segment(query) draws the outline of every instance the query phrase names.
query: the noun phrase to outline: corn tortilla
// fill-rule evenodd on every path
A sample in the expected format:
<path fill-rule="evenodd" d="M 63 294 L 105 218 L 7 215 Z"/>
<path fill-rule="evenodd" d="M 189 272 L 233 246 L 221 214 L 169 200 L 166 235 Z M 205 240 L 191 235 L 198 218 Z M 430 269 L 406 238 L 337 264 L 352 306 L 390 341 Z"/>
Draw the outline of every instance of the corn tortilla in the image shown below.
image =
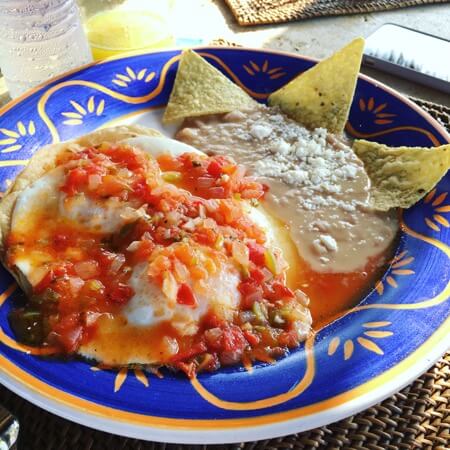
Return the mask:
<path fill-rule="evenodd" d="M 353 145 L 353 150 L 362 161 L 366 171 L 371 181 L 371 189 L 372 205 L 375 209 L 385 211 L 396 207 L 409 208 L 426 195 L 440 180 L 446 173 L 450 167 L 450 144 L 434 148 L 412 147 L 389 147 L 383 144 L 361 140 L 356 140 Z"/>
<path fill-rule="evenodd" d="M 328 58 L 320 62 L 310 69 L 302 73 L 280 89 L 269 96 L 269 105 L 274 106 L 279 106 L 283 112 L 305 126 L 312 129 L 319 128 L 326 128 L 329 132 L 339 134 L 343 132 L 353 98 L 364 46 L 363 38 L 358 38 Z"/>
<path fill-rule="evenodd" d="M 116 143 L 122 140 L 140 135 L 155 136 L 162 136 L 158 131 L 137 125 L 112 127 L 98 130 L 70 141 L 47 145 L 38 150 L 31 158 L 28 164 L 18 176 L 0 201 L 0 259 L 4 261 L 5 253 L 5 241 L 10 231 L 11 221 L 16 199 L 25 188 L 40 178 L 56 166 L 56 159 L 62 152 L 81 150 L 86 147 L 100 144 L 105 142 Z M 18 283 L 24 288 L 21 282 Z M 17 274 L 13 274 L 17 279 Z"/>
<path fill-rule="evenodd" d="M 257 104 L 245 91 L 231 81 L 227 77 L 191 49 L 183 53 L 180 61 L 173 88 L 163 118 L 163 123 L 173 123 L 188 117 L 196 117 L 204 115 L 225 113 L 235 110 L 253 109 Z"/>

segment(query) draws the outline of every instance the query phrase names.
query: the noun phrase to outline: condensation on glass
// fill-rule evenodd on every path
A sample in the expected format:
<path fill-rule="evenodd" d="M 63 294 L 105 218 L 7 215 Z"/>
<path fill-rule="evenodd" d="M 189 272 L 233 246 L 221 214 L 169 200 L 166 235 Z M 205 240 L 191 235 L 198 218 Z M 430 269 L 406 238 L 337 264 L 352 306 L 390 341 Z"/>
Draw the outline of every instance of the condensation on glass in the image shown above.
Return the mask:
<path fill-rule="evenodd" d="M 31 88 L 57 75 L 91 61 L 92 55 L 83 29 L 77 4 L 74 0 L 0 0 L 0 67 L 11 95 L 14 98 Z"/>

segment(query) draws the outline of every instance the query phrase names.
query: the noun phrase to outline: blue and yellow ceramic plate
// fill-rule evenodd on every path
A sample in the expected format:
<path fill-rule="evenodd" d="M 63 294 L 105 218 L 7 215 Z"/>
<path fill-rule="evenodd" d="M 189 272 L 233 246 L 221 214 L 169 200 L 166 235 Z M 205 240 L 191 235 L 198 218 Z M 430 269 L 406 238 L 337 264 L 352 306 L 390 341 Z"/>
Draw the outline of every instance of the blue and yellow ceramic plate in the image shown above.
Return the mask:
<path fill-rule="evenodd" d="M 85 425 L 115 433 L 157 441 L 195 443 L 219 443 L 261 439 L 300 431 L 332 422 L 364 409 L 397 391 L 427 369 L 447 348 L 450 335 L 450 274 L 450 178 L 449 174 L 424 200 L 403 214 L 403 230 L 396 256 L 390 268 L 368 296 L 354 309 L 307 341 L 305 345 L 273 365 L 258 364 L 251 373 L 241 367 L 221 370 L 217 373 L 200 375 L 195 382 L 167 372 L 162 379 L 136 370 L 115 372 L 99 370 L 85 362 L 49 360 L 35 355 L 15 341 L 7 317 L 17 291 L 11 277 L 3 269 L 0 274 L 0 381 L 25 398 L 50 411 Z M 160 118 L 172 87 L 179 57 L 179 50 L 124 57 L 85 67 L 46 84 L 5 107 L 0 115 L 0 186 L 3 191 L 41 145 L 72 138 L 111 124 L 137 122 L 162 129 Z M 436 146 L 450 141 L 450 137 L 435 120 L 399 94 L 362 76 L 358 83 L 347 129 L 352 136 L 375 140 L 391 145 Z M 230 48 L 201 48 L 199 53 L 260 101 L 300 72 L 314 65 L 313 61 L 298 56 L 266 51 Z"/>

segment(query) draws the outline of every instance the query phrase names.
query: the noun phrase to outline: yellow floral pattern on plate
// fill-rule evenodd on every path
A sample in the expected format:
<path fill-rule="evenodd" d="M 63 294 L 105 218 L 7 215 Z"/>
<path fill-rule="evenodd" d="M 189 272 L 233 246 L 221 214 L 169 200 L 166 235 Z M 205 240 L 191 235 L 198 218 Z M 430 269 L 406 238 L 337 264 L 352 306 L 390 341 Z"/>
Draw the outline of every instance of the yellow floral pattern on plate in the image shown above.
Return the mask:
<path fill-rule="evenodd" d="M 380 346 L 371 339 L 380 339 L 389 337 L 395 334 L 392 331 L 379 329 L 391 325 L 391 322 L 387 321 L 378 321 L 374 322 L 367 322 L 361 325 L 366 330 L 356 337 L 356 342 L 365 349 L 382 356 L 384 352 Z M 355 347 L 354 339 L 346 339 L 343 344 L 343 357 L 345 361 L 349 360 L 353 355 Z M 332 338 L 328 347 L 328 355 L 333 356 L 341 345 L 341 338 L 338 336 Z"/>
<path fill-rule="evenodd" d="M 383 295 L 385 287 L 384 281 L 392 287 L 397 289 L 398 285 L 396 279 L 394 275 L 399 276 L 403 276 L 414 275 L 415 271 L 407 267 L 416 259 L 412 256 L 407 256 L 408 252 L 405 250 L 393 258 L 391 262 L 391 272 L 386 276 L 385 281 L 381 280 L 376 283 L 375 288 L 379 295 Z"/>
<path fill-rule="evenodd" d="M 133 373 L 135 377 L 144 387 L 149 387 L 149 383 L 148 379 L 146 375 L 142 369 L 134 368 L 136 369 L 130 369 L 125 367 L 120 369 L 117 373 L 115 377 L 114 386 L 114 393 L 117 393 L 121 389 L 131 371 Z M 101 368 L 96 366 L 92 366 L 91 369 L 94 373 L 102 370 Z"/>
<path fill-rule="evenodd" d="M 124 88 L 128 87 L 131 82 L 135 81 L 139 81 L 143 80 L 145 83 L 149 83 L 155 78 L 156 74 L 154 71 L 149 71 L 145 68 L 138 71 L 134 70 L 128 66 L 125 69 L 125 73 L 117 73 L 112 81 L 116 85 Z"/>
<path fill-rule="evenodd" d="M 387 103 L 383 103 L 377 106 L 373 97 L 370 97 L 367 101 L 363 98 L 360 98 L 358 103 L 360 111 L 365 112 L 365 111 L 370 112 L 374 115 L 374 123 L 378 125 L 385 125 L 393 123 L 393 118 L 397 116 L 395 114 L 384 111 L 388 105 Z"/>
<path fill-rule="evenodd" d="M 62 112 L 61 115 L 67 118 L 62 124 L 74 126 L 82 124 L 85 118 L 91 115 L 102 116 L 105 106 L 105 100 L 101 99 L 98 103 L 95 99 L 95 96 L 90 96 L 85 107 L 79 103 L 73 100 L 70 100 L 70 103 L 73 108 L 73 111 Z"/>
<path fill-rule="evenodd" d="M 270 68 L 267 58 L 262 65 L 258 65 L 258 64 L 251 60 L 246 64 L 242 66 L 247 73 L 251 76 L 255 76 L 258 74 L 266 74 L 270 79 L 275 80 L 282 77 L 286 75 L 284 71 L 283 67 Z"/>
<path fill-rule="evenodd" d="M 28 136 L 33 136 L 36 131 L 34 120 L 30 120 L 27 125 L 22 121 L 17 122 L 15 129 L 0 128 L 0 143 L 1 153 L 9 153 L 17 151 L 22 149 L 23 145 L 21 142 L 21 138 Z"/>
<path fill-rule="evenodd" d="M 442 215 L 450 212 L 450 204 L 442 205 L 442 204 L 446 199 L 448 195 L 448 192 L 444 192 L 436 196 L 437 191 L 434 189 L 425 197 L 424 202 L 426 204 L 430 204 L 433 208 L 433 214 L 431 218 L 425 217 L 424 220 L 427 226 L 434 231 L 439 232 L 441 226 L 448 228 L 450 227 L 450 223 L 447 218 Z"/>

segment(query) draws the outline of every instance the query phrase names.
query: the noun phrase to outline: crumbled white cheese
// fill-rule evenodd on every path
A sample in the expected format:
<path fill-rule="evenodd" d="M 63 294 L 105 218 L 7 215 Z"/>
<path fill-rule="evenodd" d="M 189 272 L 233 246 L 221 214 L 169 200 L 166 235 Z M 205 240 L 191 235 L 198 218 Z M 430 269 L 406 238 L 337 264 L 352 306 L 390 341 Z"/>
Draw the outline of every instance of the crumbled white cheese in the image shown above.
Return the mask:
<path fill-rule="evenodd" d="M 326 254 L 330 252 L 335 252 L 339 249 L 336 240 L 332 236 L 327 234 L 328 235 L 321 235 L 316 239 L 313 240 L 312 245 L 317 254 L 322 255 Z"/>
<path fill-rule="evenodd" d="M 261 140 L 268 137 L 272 132 L 272 128 L 268 125 L 262 124 L 257 123 L 257 124 L 252 125 L 250 129 L 250 134 L 256 138 L 260 140 Z"/>
<path fill-rule="evenodd" d="M 282 139 L 274 141 L 274 142 L 271 147 L 272 154 L 273 153 L 278 153 L 282 155 L 285 155 L 289 153 L 291 147 L 289 143 L 288 143 Z"/>
<path fill-rule="evenodd" d="M 322 243 L 328 251 L 334 252 L 338 250 L 338 248 L 336 240 L 330 235 L 320 235 L 319 238 Z"/>
<path fill-rule="evenodd" d="M 314 239 L 312 243 L 312 246 L 317 253 L 319 255 L 327 253 L 327 249 L 326 248 L 322 243 L 320 239 Z"/>
<path fill-rule="evenodd" d="M 260 110 L 249 115 L 246 121 L 237 121 L 233 123 L 233 139 L 238 147 L 239 140 L 248 142 L 255 139 L 258 143 L 252 155 L 236 152 L 235 157 L 248 167 L 256 175 L 280 181 L 291 186 L 296 189 L 296 202 L 299 207 L 309 210 L 313 210 L 326 207 L 341 207 L 346 211 L 354 211 L 359 202 L 352 196 L 344 196 L 348 186 L 343 187 L 343 182 L 354 180 L 362 166 L 350 149 L 335 138 L 329 136 L 326 129 L 320 128 L 311 131 L 282 115 L 274 108 L 267 108 L 262 106 Z M 228 127 L 222 127 L 222 133 L 228 132 Z M 215 150 L 210 147 L 211 152 Z"/>

